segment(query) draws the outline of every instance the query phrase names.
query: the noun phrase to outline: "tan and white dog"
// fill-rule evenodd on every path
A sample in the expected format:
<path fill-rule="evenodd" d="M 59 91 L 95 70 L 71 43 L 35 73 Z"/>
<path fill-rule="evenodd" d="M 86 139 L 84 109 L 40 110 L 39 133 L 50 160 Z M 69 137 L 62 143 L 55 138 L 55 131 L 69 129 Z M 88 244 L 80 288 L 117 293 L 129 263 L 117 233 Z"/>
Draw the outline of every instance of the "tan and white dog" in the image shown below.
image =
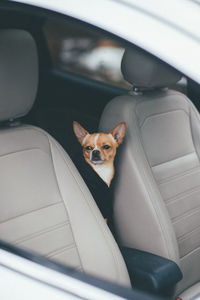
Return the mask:
<path fill-rule="evenodd" d="M 126 123 L 124 122 L 119 123 L 112 131 L 107 134 L 105 133 L 90 133 L 81 126 L 78 122 L 74 121 L 73 126 L 74 132 L 78 140 L 83 148 L 83 155 L 85 160 L 102 179 L 109 187 L 112 179 L 114 175 L 114 160 L 116 153 L 117 148 L 122 142 L 124 138 L 126 130 Z"/>

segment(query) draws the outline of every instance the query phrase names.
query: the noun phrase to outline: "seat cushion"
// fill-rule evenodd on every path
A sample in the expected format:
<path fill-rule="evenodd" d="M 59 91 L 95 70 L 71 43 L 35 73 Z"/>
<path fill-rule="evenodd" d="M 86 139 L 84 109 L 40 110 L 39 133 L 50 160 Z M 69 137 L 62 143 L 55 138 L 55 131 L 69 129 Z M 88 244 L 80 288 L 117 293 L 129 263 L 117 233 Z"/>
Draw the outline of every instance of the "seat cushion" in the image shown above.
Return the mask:
<path fill-rule="evenodd" d="M 81 177 L 68 156 L 57 142 L 45 132 L 37 128 L 29 126 L 0 130 L 0 139 L 1 143 L 0 154 L 0 188 L 1 192 L 0 211 L 0 237 L 7 241 L 77 269 L 123 285 L 130 285 L 127 270 L 118 248 L 93 199 Z"/>
<path fill-rule="evenodd" d="M 120 161 L 115 192 L 115 221 L 122 244 L 128 247 L 133 247 L 169 258 L 180 264 L 183 274 L 183 279 L 178 286 L 177 293 L 191 286 L 200 279 L 200 203 L 199 199 L 200 181 L 200 120 L 199 115 L 190 100 L 180 93 L 166 89 L 161 91 L 150 91 L 144 94 L 122 96 L 115 99 L 108 104 L 103 113 L 100 124 L 100 129 L 107 131 L 120 121 L 126 121 L 128 126 L 125 142 L 120 150 Z"/>
<path fill-rule="evenodd" d="M 189 288 L 180 295 L 180 298 L 183 300 L 196 300 L 200 299 L 200 283 L 198 283 Z"/>

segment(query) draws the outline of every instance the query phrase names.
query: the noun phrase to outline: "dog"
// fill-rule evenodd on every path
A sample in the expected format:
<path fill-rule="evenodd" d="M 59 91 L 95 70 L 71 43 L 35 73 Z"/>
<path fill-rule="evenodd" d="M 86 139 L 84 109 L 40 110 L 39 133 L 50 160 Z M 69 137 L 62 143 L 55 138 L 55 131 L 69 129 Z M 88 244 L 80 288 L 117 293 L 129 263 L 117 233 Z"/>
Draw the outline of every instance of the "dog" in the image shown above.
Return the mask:
<path fill-rule="evenodd" d="M 119 123 L 113 130 L 108 133 L 90 133 L 85 129 L 77 122 L 73 120 L 73 129 L 76 136 L 78 140 L 83 148 L 83 155 L 85 160 L 101 178 L 107 185 L 109 188 L 114 175 L 114 160 L 118 146 L 122 143 L 126 132 L 126 123 L 124 122 Z"/>

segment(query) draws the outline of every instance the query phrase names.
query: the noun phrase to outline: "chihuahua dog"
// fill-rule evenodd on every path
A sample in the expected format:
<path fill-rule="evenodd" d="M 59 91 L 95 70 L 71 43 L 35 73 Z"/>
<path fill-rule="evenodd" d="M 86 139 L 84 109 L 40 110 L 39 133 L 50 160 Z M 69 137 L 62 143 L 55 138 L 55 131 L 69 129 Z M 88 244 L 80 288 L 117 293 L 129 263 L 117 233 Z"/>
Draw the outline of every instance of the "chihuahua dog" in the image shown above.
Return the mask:
<path fill-rule="evenodd" d="M 90 133 L 81 126 L 78 122 L 74 121 L 73 124 L 73 129 L 76 136 L 83 148 L 83 155 L 85 160 L 102 179 L 107 185 L 109 187 L 114 175 L 114 160 L 116 153 L 117 148 L 122 142 L 124 138 L 126 130 L 126 123 L 124 122 L 119 123 L 112 131 L 107 134 L 105 133 Z"/>

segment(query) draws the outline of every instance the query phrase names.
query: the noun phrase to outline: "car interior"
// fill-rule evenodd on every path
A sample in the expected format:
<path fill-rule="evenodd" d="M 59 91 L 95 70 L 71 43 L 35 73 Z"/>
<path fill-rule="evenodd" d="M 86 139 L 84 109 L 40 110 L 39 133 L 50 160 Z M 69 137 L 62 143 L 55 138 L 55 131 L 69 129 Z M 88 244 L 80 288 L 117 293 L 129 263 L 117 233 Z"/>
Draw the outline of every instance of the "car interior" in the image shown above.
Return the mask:
<path fill-rule="evenodd" d="M 135 288 L 152 294 L 171 299 L 179 296 L 183 299 L 196 299 L 200 293 L 200 213 L 199 192 L 200 148 L 199 85 L 147 52 L 95 27 L 65 16 L 23 5 L 2 3 L 0 7 L 0 137 L 1 169 L 0 239 L 18 247 L 28 250 L 74 269 L 123 286 Z M 75 119 L 90 132 L 108 132 L 121 121 L 125 121 L 127 125 L 126 137 L 116 156 L 116 179 L 113 190 L 113 205 L 114 237 L 110 231 L 76 165 L 76 158 L 81 152 L 80 146 L 74 134 L 72 124 Z M 110 65 L 110 56 L 117 59 L 116 65 Z M 98 60 L 99 53 L 107 53 L 108 57 L 102 57 Z M 84 63 L 88 61 L 87 69 Z"/>

